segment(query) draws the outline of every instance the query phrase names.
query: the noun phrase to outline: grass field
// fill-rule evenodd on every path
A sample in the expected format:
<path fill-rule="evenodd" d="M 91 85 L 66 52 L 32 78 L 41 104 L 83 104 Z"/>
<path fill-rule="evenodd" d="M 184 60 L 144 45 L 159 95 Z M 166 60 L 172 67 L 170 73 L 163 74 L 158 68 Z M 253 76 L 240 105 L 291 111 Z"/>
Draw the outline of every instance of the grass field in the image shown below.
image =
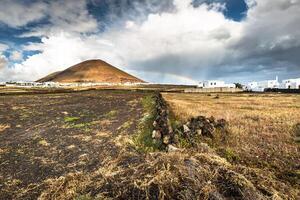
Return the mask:
<path fill-rule="evenodd" d="M 229 134 L 225 141 L 207 141 L 213 147 L 219 155 L 225 158 L 233 164 L 261 170 L 270 173 L 269 176 L 274 176 L 274 182 L 273 188 L 279 191 L 284 191 L 291 196 L 294 194 L 294 198 L 299 195 L 300 177 L 300 145 L 295 142 L 296 131 L 295 126 L 300 123 L 300 95 L 278 94 L 215 94 L 211 95 L 205 94 L 184 94 L 166 93 L 162 96 L 167 100 L 175 118 L 182 123 L 193 117 L 201 115 L 208 117 L 212 116 L 218 119 L 225 119 L 229 124 Z"/>

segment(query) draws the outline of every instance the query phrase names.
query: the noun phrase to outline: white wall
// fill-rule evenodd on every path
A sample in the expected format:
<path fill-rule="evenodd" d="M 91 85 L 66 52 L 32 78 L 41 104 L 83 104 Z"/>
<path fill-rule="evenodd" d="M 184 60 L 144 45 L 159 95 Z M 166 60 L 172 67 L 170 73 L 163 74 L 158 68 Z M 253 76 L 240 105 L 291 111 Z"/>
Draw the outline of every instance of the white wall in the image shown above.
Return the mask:
<path fill-rule="evenodd" d="M 236 85 L 234 84 L 225 84 L 225 87 L 228 88 L 236 88 Z"/>
<path fill-rule="evenodd" d="M 251 90 L 257 88 L 258 84 L 257 82 L 252 82 L 248 83 L 248 84 L 246 88 L 247 90 Z"/>
<path fill-rule="evenodd" d="M 258 82 L 257 87 L 260 88 L 278 88 L 279 86 L 279 82 L 276 80 L 266 80 L 268 81 L 264 81 Z"/>
<path fill-rule="evenodd" d="M 253 91 L 257 91 L 261 92 L 264 91 L 265 88 L 279 88 L 280 86 L 279 81 L 278 83 L 278 79 L 277 76 L 275 80 L 269 80 L 256 82 L 252 82 L 248 83 L 246 89 L 249 90 Z"/>
<path fill-rule="evenodd" d="M 199 83 L 198 87 L 207 88 L 216 88 L 223 87 L 227 87 L 224 81 L 214 80 L 207 80 L 209 81 L 204 81 Z"/>
<path fill-rule="evenodd" d="M 300 89 L 300 80 L 296 81 L 291 84 L 291 89 Z"/>
<path fill-rule="evenodd" d="M 281 88 L 287 89 L 291 88 L 289 89 L 300 89 L 299 87 L 300 85 L 300 78 L 296 78 L 298 79 L 291 79 L 283 80 L 281 84 Z"/>

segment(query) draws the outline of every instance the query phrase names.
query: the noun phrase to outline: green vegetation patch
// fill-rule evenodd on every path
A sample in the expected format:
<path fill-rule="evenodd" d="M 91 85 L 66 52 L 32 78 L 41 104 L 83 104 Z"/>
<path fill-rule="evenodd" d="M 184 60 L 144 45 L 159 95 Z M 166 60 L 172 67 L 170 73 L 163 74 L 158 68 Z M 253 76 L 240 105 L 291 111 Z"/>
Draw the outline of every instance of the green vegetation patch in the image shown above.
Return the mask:
<path fill-rule="evenodd" d="M 144 111 L 145 115 L 144 116 L 140 121 L 138 128 L 138 133 L 134 136 L 133 140 L 135 148 L 139 151 L 144 152 L 153 152 L 161 150 L 160 147 L 162 146 L 161 142 L 156 141 L 152 139 L 153 125 L 153 123 L 157 115 L 155 107 L 156 104 L 153 95 L 148 95 L 142 99 L 142 104 Z"/>
<path fill-rule="evenodd" d="M 71 128 L 84 129 L 87 131 L 91 130 L 89 129 L 89 125 L 90 126 L 94 124 L 94 122 L 84 122 L 78 123 L 78 120 L 80 120 L 80 117 L 71 117 L 69 116 L 64 118 L 64 122 L 67 124 L 67 128 Z"/>
<path fill-rule="evenodd" d="M 227 160 L 227 161 L 233 163 L 231 162 L 235 162 L 239 160 L 239 156 L 234 152 L 234 150 L 228 147 L 226 148 L 219 148 L 218 151 L 219 155 Z"/>
<path fill-rule="evenodd" d="M 127 121 L 121 125 L 118 129 L 119 130 L 126 130 L 130 128 L 132 126 L 133 122 L 134 121 Z"/>
<path fill-rule="evenodd" d="M 38 141 L 38 144 L 42 146 L 49 146 L 50 145 L 45 139 L 41 139 L 43 140 Z"/>
<path fill-rule="evenodd" d="M 105 114 L 105 117 L 110 118 L 112 118 L 116 117 L 117 113 L 118 115 L 118 111 L 117 110 L 113 110 Z"/>
<path fill-rule="evenodd" d="M 64 118 L 64 122 L 72 122 L 76 121 L 80 119 L 79 117 L 72 117 L 68 116 Z"/>

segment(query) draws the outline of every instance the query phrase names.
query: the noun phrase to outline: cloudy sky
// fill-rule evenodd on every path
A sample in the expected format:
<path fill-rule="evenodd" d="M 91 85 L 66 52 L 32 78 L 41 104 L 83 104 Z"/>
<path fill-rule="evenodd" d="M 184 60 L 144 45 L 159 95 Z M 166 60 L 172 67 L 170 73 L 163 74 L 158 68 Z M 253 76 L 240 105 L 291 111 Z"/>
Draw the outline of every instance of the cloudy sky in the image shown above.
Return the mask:
<path fill-rule="evenodd" d="M 149 82 L 192 84 L 205 79 L 221 79 L 231 82 L 240 82 L 244 83 L 251 80 L 271 79 L 278 75 L 280 79 L 300 77 L 300 0 L 129 0 L 0 0 L 0 81 L 21 80 L 36 80 L 50 73 L 64 69 L 79 62 L 89 59 L 102 59 Z"/>

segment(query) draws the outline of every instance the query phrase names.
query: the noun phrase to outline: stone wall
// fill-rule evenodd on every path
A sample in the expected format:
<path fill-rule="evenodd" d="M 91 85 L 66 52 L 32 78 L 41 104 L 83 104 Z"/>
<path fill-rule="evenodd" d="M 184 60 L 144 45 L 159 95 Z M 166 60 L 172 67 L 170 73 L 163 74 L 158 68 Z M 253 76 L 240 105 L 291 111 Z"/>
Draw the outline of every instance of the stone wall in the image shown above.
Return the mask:
<path fill-rule="evenodd" d="M 159 141 L 163 146 L 161 147 L 169 151 L 173 151 L 178 149 L 176 147 L 178 142 L 177 139 L 179 137 L 183 137 L 192 143 L 194 138 L 200 135 L 205 137 L 214 138 L 216 133 L 216 129 L 220 133 L 225 137 L 228 133 L 228 123 L 223 119 L 219 119 L 217 120 L 213 117 L 207 118 L 203 116 L 199 116 L 195 118 L 192 118 L 187 122 L 174 129 L 172 128 L 169 117 L 169 112 L 167 104 L 160 93 L 158 93 L 154 96 L 156 105 L 155 107 L 157 116 L 153 123 L 153 127 L 152 138 L 157 141 Z"/>
<path fill-rule="evenodd" d="M 154 140 L 161 141 L 162 144 L 164 148 L 167 148 L 168 145 L 172 143 L 173 143 L 174 137 L 173 131 L 171 125 L 169 118 L 169 113 L 167 105 L 165 101 L 160 93 L 157 93 L 154 98 L 155 98 L 156 105 L 155 109 L 156 109 L 157 116 L 153 123 L 153 130 L 152 137 Z"/>

